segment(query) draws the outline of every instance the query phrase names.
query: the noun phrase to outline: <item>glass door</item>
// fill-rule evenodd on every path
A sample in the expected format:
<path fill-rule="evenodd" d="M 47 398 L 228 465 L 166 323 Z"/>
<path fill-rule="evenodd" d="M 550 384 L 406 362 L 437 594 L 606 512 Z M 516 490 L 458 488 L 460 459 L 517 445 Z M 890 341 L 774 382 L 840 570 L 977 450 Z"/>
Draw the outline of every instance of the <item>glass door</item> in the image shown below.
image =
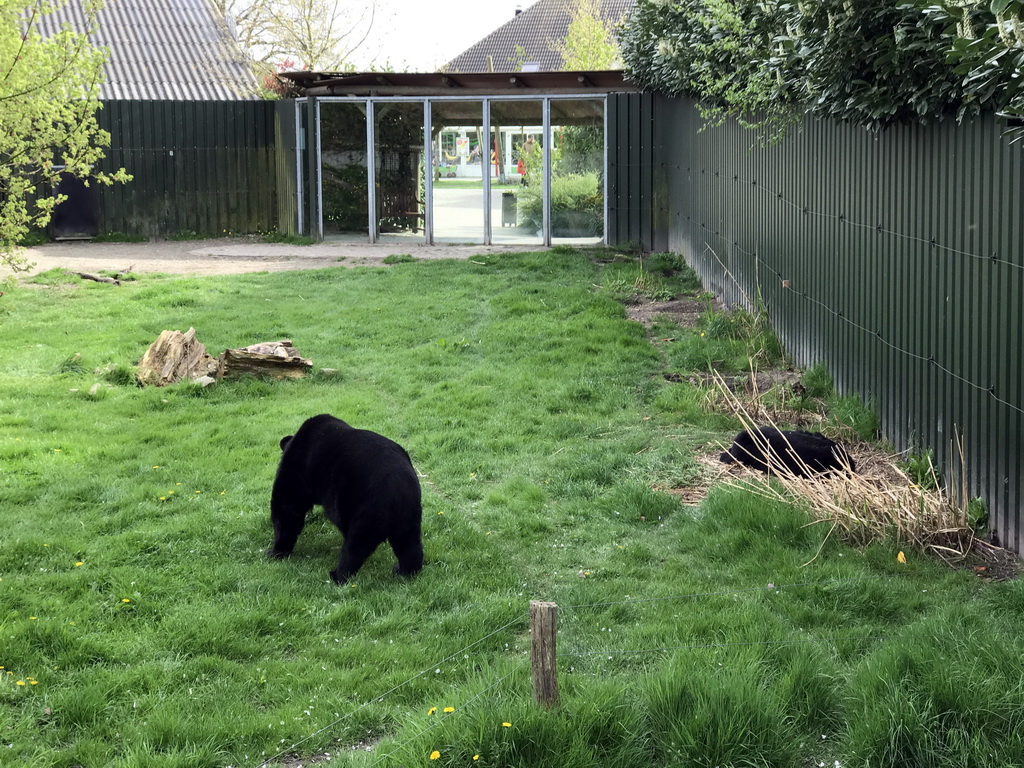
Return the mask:
<path fill-rule="evenodd" d="M 487 139 L 484 135 L 482 101 L 432 101 L 431 106 L 431 126 L 433 169 L 431 204 L 432 209 L 433 242 L 479 244 L 484 242 L 484 176 L 488 169 Z"/>
<path fill-rule="evenodd" d="M 392 102 L 374 101 L 374 152 L 376 219 L 376 240 L 383 242 L 426 242 L 425 222 L 424 131 L 424 104 L 420 102 Z"/>

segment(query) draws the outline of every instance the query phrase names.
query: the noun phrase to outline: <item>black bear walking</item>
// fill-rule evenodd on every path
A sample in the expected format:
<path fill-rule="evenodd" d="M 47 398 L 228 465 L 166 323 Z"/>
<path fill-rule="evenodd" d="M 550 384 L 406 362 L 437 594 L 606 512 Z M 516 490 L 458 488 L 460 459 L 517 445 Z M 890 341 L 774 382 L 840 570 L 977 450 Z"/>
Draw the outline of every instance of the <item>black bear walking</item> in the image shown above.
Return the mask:
<path fill-rule="evenodd" d="M 739 462 L 749 467 L 765 472 L 778 474 L 781 470 L 802 477 L 833 471 L 855 471 L 855 465 L 845 448 L 820 433 L 790 430 L 782 430 L 772 427 L 757 427 L 738 434 L 729 450 L 720 455 L 720 460 L 725 463 Z"/>
<path fill-rule="evenodd" d="M 274 529 L 274 542 L 268 553 L 274 558 L 283 558 L 291 555 L 312 505 L 321 504 L 327 518 L 338 527 L 344 538 L 337 567 L 330 575 L 340 585 L 354 575 L 381 543 L 387 539 L 397 558 L 394 573 L 411 576 L 421 570 L 423 564 L 421 488 L 409 455 L 399 444 L 372 431 L 357 429 L 330 415 L 322 414 L 306 420 L 295 434 L 280 439 L 282 452 L 271 496 L 271 518 Z"/>

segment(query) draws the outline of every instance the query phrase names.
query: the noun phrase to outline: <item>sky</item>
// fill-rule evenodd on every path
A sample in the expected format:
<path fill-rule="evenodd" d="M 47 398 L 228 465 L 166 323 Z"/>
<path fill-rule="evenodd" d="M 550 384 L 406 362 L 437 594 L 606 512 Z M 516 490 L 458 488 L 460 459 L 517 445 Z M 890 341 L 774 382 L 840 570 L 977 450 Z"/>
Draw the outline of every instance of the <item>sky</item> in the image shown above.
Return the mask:
<path fill-rule="evenodd" d="M 351 58 L 358 69 L 366 69 L 375 57 L 379 69 L 387 62 L 391 70 L 404 71 L 432 72 L 514 17 L 516 7 L 527 8 L 536 0 L 478 0 L 458 3 L 435 0 L 378 0 L 378 13 L 367 41 Z"/>

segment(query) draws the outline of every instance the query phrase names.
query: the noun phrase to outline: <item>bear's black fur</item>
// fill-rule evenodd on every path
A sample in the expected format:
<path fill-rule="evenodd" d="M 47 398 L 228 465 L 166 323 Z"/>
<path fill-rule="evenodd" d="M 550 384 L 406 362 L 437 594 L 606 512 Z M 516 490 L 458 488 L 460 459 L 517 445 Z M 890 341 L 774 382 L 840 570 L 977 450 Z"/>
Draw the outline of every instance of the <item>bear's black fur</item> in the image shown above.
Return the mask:
<path fill-rule="evenodd" d="M 271 518 L 274 529 L 274 540 L 269 552 L 272 557 L 283 558 L 290 555 L 305 524 L 307 512 L 316 504 L 322 505 L 327 518 L 338 527 L 344 538 L 337 567 L 330 575 L 340 585 L 356 573 L 366 560 L 384 540 L 388 541 L 398 560 L 394 573 L 411 576 L 421 570 L 423 564 L 421 488 L 409 455 L 399 444 L 372 431 L 357 429 L 330 415 L 322 414 L 306 420 L 294 435 L 281 438 L 282 453 L 271 496 Z"/>
<path fill-rule="evenodd" d="M 749 467 L 768 473 L 788 472 L 801 477 L 833 471 L 855 471 L 855 465 L 845 448 L 820 433 L 790 430 L 782 430 L 772 427 L 758 427 L 751 430 L 745 430 L 738 435 L 729 450 L 720 455 L 720 460 L 725 463 L 739 462 Z"/>

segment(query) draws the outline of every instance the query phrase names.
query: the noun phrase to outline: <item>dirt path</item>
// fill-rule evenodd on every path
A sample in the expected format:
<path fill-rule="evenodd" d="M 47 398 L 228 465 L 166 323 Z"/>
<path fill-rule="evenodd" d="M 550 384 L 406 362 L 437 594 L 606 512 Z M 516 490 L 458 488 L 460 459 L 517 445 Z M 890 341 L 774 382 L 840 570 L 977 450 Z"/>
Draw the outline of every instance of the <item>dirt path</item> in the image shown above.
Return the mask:
<path fill-rule="evenodd" d="M 334 266 L 382 266 L 384 257 L 395 254 L 408 254 L 417 259 L 467 259 L 477 255 L 523 252 L 538 249 L 530 246 L 486 246 L 442 245 L 428 246 L 416 243 L 367 244 L 363 243 L 324 243 L 306 246 L 262 242 L 254 238 L 236 237 L 193 241 L 162 241 L 139 243 L 98 243 L 82 241 L 51 243 L 27 249 L 25 256 L 33 266 L 28 274 L 34 274 L 58 267 L 78 272 L 95 272 L 102 270 L 126 272 L 204 275 L 238 274 L 247 272 L 316 269 Z M 0 267 L 0 278 L 10 271 Z"/>

